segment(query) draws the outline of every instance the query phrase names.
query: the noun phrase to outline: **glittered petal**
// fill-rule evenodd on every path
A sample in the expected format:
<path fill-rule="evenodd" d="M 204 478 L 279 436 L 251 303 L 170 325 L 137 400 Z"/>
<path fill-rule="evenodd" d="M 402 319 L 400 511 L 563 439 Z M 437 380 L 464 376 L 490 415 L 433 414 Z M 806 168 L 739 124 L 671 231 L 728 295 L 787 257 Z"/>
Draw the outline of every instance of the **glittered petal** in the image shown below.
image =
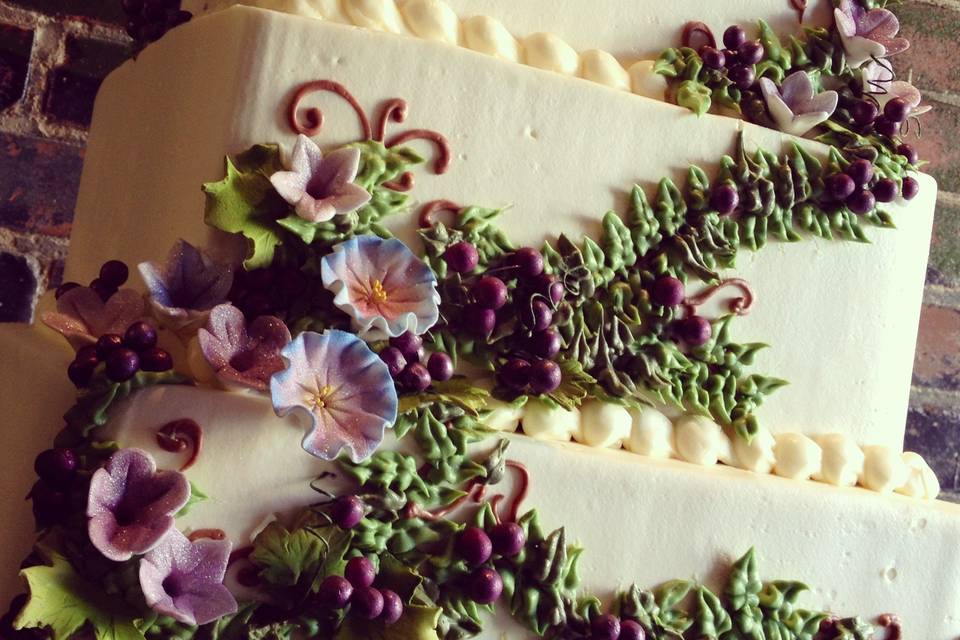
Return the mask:
<path fill-rule="evenodd" d="M 856 35 L 857 23 L 846 7 L 852 4 L 847 0 L 842 7 L 834 10 L 835 21 L 839 32 L 843 36 L 851 37 Z"/>
<path fill-rule="evenodd" d="M 826 91 L 811 98 L 798 106 L 796 110 L 797 114 L 827 113 L 827 117 L 833 114 L 837 107 L 839 99 L 838 93 L 834 91 Z"/>
<path fill-rule="evenodd" d="M 229 386 L 254 389 L 264 391 L 268 390 L 270 377 L 284 366 L 279 352 L 291 339 L 290 332 L 281 319 L 270 316 L 258 317 L 248 328 L 243 313 L 231 305 L 219 305 L 212 310 L 206 326 L 198 331 L 198 339 L 203 355 L 220 380 Z"/>
<path fill-rule="evenodd" d="M 327 155 L 322 165 L 315 175 L 319 182 L 328 185 L 335 190 L 347 183 L 351 183 L 357 176 L 361 156 L 359 148 L 347 147 L 333 152 Z"/>
<path fill-rule="evenodd" d="M 144 304 L 142 296 L 132 289 L 122 289 L 113 294 L 107 302 L 103 302 L 99 295 L 88 287 L 76 287 L 62 295 L 57 301 L 57 311 L 53 313 L 45 313 L 42 317 L 43 322 L 63 335 L 76 347 L 93 342 L 100 336 L 109 333 L 122 334 L 129 325 L 144 318 Z"/>
<path fill-rule="evenodd" d="M 900 24 L 898 19 L 895 14 L 885 9 L 879 8 L 868 11 L 859 20 L 857 25 L 858 35 L 864 35 L 872 39 L 877 38 L 892 38 L 896 36 L 900 29 Z"/>
<path fill-rule="evenodd" d="M 306 192 L 306 188 L 309 180 L 309 175 L 290 171 L 282 171 L 271 174 L 270 181 L 274 188 L 281 197 L 288 203 L 292 205 L 296 205 Z"/>
<path fill-rule="evenodd" d="M 185 609 L 190 609 L 195 620 L 194 625 L 204 625 L 214 621 L 224 616 L 236 613 L 238 609 L 237 601 L 227 588 L 221 584 L 204 584 L 187 595 L 177 599 L 177 605 Z"/>
<path fill-rule="evenodd" d="M 325 222 L 330 220 L 337 215 L 337 211 L 330 203 L 325 200 L 317 200 L 308 194 L 304 193 L 295 204 L 295 211 L 299 217 L 310 222 L 317 223 Z"/>
<path fill-rule="evenodd" d="M 814 94 L 814 90 L 811 79 L 807 73 L 803 71 L 799 71 L 790 75 L 784 80 L 780 89 L 780 93 L 784 102 L 793 109 L 798 105 L 811 99 Z"/>
<path fill-rule="evenodd" d="M 336 193 L 324 200 L 326 202 L 335 209 L 338 215 L 351 212 L 367 204 L 371 199 L 371 194 L 361 187 L 353 183 L 346 183 L 337 189 Z"/>

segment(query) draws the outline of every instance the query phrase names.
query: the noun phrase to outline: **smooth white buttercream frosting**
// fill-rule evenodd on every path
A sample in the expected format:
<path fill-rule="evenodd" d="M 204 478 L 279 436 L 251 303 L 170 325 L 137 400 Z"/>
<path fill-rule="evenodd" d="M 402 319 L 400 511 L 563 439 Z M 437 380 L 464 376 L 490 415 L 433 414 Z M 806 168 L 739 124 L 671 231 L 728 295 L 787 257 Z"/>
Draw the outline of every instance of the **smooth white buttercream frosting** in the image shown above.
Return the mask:
<path fill-rule="evenodd" d="M 630 436 L 624 444 L 627 449 L 634 453 L 654 458 L 669 458 L 674 456 L 673 425 L 669 418 L 657 409 L 650 407 L 631 410 L 632 424 Z"/>

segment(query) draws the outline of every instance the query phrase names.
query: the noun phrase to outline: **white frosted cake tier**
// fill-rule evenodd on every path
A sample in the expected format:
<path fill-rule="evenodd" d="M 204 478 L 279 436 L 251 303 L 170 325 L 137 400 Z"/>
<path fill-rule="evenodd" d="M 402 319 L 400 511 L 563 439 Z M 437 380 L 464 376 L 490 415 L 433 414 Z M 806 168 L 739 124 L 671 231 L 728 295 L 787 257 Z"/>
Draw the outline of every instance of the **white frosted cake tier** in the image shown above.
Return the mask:
<path fill-rule="evenodd" d="M 450 172 L 436 177 L 425 168 L 416 175 L 415 202 L 447 198 L 465 205 L 509 206 L 502 223 L 515 244 L 537 244 L 562 232 L 578 237 L 598 233 L 603 212 L 622 208 L 635 182 L 649 190 L 664 175 L 681 182 L 690 162 L 712 170 L 722 154 L 732 153 L 740 131 L 749 146 L 780 152 L 793 138 L 731 118 L 709 115 L 698 118 L 685 109 L 429 41 L 397 37 L 259 9 L 236 7 L 195 20 L 176 30 L 108 77 L 98 98 L 79 197 L 67 278 L 88 281 L 108 256 L 134 263 L 161 258 L 179 237 L 222 254 L 237 250 L 236 241 L 204 225 L 202 184 L 222 178 L 225 153 L 237 153 L 256 143 L 276 141 L 289 151 L 295 138 L 284 117 L 293 92 L 303 83 L 324 77 L 344 84 L 371 113 L 391 97 L 403 97 L 411 103 L 406 127 L 429 128 L 448 135 L 454 153 Z M 772 433 L 847 433 L 859 444 L 902 448 L 913 356 L 936 192 L 934 180 L 920 175 L 921 195 L 910 203 L 891 206 L 897 230 L 867 229 L 873 244 L 808 239 L 795 244 L 773 243 L 754 255 L 743 249 L 734 275 L 750 281 L 758 298 L 752 314 L 735 322 L 734 339 L 771 344 L 759 355 L 754 370 L 790 381 L 757 414 Z M 317 140 L 323 146 L 347 143 L 359 137 L 358 123 L 350 108 L 328 93 L 304 104 L 323 106 L 327 121 Z M 391 220 L 392 230 L 416 247 L 414 213 Z M 823 157 L 826 147 L 804 141 L 812 152 Z"/>

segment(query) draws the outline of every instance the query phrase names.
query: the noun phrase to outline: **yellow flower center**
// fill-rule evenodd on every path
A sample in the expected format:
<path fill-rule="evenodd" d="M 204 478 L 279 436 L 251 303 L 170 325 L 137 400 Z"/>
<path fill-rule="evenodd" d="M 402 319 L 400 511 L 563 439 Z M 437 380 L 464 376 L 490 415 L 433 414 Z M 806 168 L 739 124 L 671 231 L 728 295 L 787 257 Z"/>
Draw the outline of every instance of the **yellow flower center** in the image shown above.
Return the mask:
<path fill-rule="evenodd" d="M 314 391 L 308 391 L 305 395 L 305 404 L 314 411 L 325 408 L 334 390 L 331 385 L 325 385 Z"/>
<path fill-rule="evenodd" d="M 378 279 L 375 279 L 372 284 L 371 297 L 374 302 L 381 304 L 387 301 L 388 296 L 386 291 L 383 286 L 382 282 Z"/>

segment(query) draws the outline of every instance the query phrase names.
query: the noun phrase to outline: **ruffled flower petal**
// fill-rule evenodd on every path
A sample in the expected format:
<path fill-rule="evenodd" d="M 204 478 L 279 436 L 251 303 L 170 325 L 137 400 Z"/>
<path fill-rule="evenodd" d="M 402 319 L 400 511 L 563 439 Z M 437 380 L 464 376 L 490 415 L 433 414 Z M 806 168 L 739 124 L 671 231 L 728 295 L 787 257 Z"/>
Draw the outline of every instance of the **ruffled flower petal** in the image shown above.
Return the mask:
<path fill-rule="evenodd" d="M 44 324 L 62 334 L 75 349 L 92 344 L 101 336 L 108 333 L 122 335 L 129 325 L 144 318 L 145 307 L 142 295 L 131 289 L 121 289 L 104 302 L 94 290 L 87 287 L 76 287 L 63 294 L 57 301 L 57 312 L 45 312 L 41 318 Z"/>
<path fill-rule="evenodd" d="M 911 82 L 896 80 L 893 70 L 875 62 L 863 67 L 862 71 L 865 90 L 877 103 L 881 112 L 887 103 L 896 98 L 903 98 L 908 104 L 908 116 L 918 117 L 932 110 L 932 105 L 921 105 L 922 99 L 921 93 Z"/>
<path fill-rule="evenodd" d="M 895 14 L 886 9 L 878 8 L 867 11 L 851 0 L 843 0 L 840 6 L 834 10 L 835 21 L 845 50 L 848 65 L 852 68 L 858 68 L 871 59 L 891 56 L 902 52 L 909 48 L 909 42 L 906 38 L 896 37 L 900 29 L 900 24 Z"/>
<path fill-rule="evenodd" d="M 344 448 L 354 462 L 362 461 L 371 455 L 383 439 L 384 431 L 396 421 L 398 402 L 395 385 L 385 364 L 367 344 L 351 333 L 333 330 L 323 333 L 303 332 L 280 352 L 288 367 L 272 377 L 270 386 L 273 405 L 277 414 L 282 417 L 294 411 L 310 420 L 310 430 L 302 444 L 308 453 L 325 460 L 335 459 Z"/>
<path fill-rule="evenodd" d="M 191 492 L 189 483 L 182 473 L 175 471 L 157 471 L 153 457 L 140 449 L 122 449 L 113 454 L 104 467 L 94 473 L 90 482 L 87 511 L 89 538 L 94 545 L 108 560 L 125 561 L 134 555 L 144 553 L 155 547 L 174 526 L 174 515 L 188 502 Z"/>
<path fill-rule="evenodd" d="M 360 236 L 339 244 L 321 262 L 321 276 L 324 286 L 334 294 L 334 304 L 351 316 L 354 330 L 364 339 L 371 342 L 398 336 L 408 331 L 419 335 L 430 329 L 439 319 L 439 296 L 436 277 L 432 270 L 400 241 L 395 239 L 384 240 L 375 236 Z"/>
<path fill-rule="evenodd" d="M 229 387 L 251 388 L 260 391 L 268 391 L 271 376 L 285 367 L 280 352 L 291 340 L 290 331 L 281 319 L 270 316 L 261 316 L 248 325 L 242 312 L 230 304 L 222 304 L 211 310 L 206 326 L 198 331 L 197 338 L 204 357 L 220 381 Z"/>
<path fill-rule="evenodd" d="M 769 78 L 760 78 L 760 84 L 769 112 L 780 130 L 791 135 L 801 136 L 828 119 L 836 109 L 839 97 L 835 91 L 826 91 L 815 95 L 813 84 L 809 76 L 804 71 L 798 71 L 787 77 L 779 88 Z"/>

